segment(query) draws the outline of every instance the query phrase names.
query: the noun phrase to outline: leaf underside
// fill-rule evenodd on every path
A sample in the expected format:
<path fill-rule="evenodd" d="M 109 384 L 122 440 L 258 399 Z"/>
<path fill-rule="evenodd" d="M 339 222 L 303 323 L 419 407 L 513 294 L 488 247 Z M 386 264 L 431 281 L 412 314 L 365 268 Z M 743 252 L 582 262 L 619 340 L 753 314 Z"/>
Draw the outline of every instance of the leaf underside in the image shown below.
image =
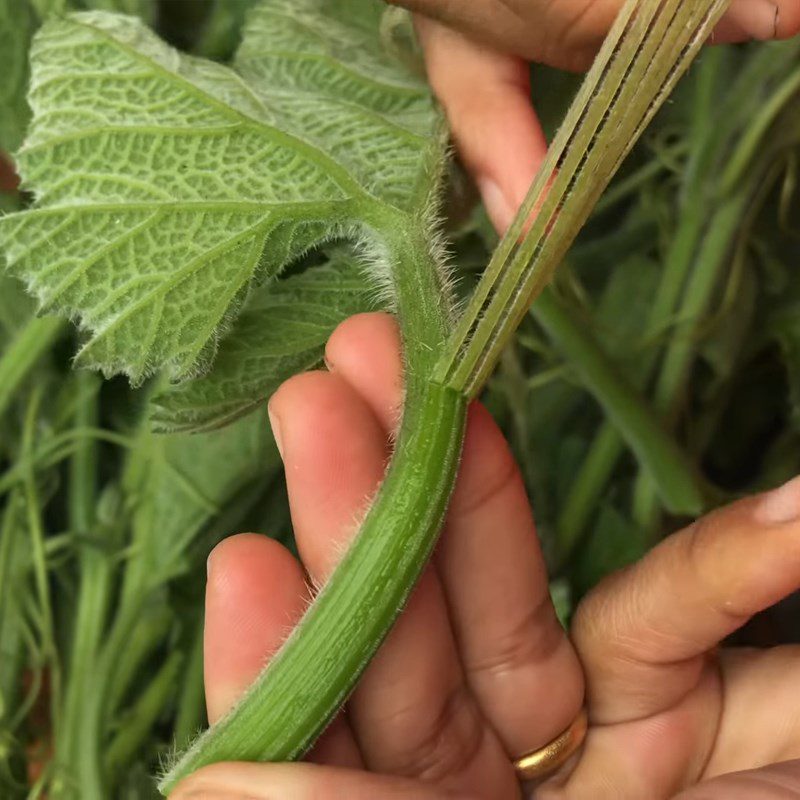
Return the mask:
<path fill-rule="evenodd" d="M 221 345 L 212 370 L 206 375 L 176 384 L 157 395 L 152 402 L 151 418 L 156 430 L 195 431 L 224 425 L 254 409 L 273 393 L 280 383 L 291 375 L 318 366 L 322 361 L 325 343 L 336 326 L 350 315 L 371 309 L 373 294 L 360 268 L 350 253 L 336 253 L 328 264 L 309 269 L 302 273 L 254 291 L 246 307 Z"/>
<path fill-rule="evenodd" d="M 284 266 L 313 245 L 344 234 L 363 235 L 364 221 L 419 213 L 431 189 L 435 159 L 442 158 L 437 116 L 426 85 L 383 51 L 376 30 L 381 4 L 370 1 L 266 0 L 251 12 L 234 68 L 177 53 L 133 18 L 96 11 L 47 22 L 33 41 L 30 101 L 34 118 L 18 160 L 24 183 L 37 196 L 36 208 L 0 219 L 0 241 L 5 247 L 11 273 L 23 279 L 44 310 L 72 317 L 88 334 L 78 362 L 109 374 L 126 373 L 134 383 L 162 368 L 174 379 L 204 372 L 251 289 L 277 276 Z M 274 336 L 279 336 L 280 314 L 276 311 Z"/>

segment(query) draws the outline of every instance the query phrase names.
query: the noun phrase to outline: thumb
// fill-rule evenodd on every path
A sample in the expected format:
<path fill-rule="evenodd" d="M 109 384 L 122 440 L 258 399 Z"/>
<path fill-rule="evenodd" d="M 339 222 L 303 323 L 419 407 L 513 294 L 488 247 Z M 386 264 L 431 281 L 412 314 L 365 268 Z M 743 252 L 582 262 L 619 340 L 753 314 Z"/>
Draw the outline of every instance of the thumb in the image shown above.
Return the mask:
<path fill-rule="evenodd" d="M 752 800 L 756 798 L 763 800 L 800 800 L 800 760 L 790 760 L 747 771 L 729 773 L 701 783 L 677 795 L 675 800 Z"/>
<path fill-rule="evenodd" d="M 203 768 L 181 782 L 171 794 L 169 800 L 271 800 L 275 798 L 290 798 L 294 800 L 312 800 L 323 797 L 329 800 L 427 800 L 475 800 L 463 794 L 456 794 L 425 783 L 398 777 L 379 775 L 356 770 L 302 763 L 285 764 L 221 763 Z"/>
<path fill-rule="evenodd" d="M 546 153 L 546 140 L 531 103 L 528 65 L 523 59 L 501 53 L 478 43 L 436 21 L 417 15 L 415 23 L 424 54 L 430 84 L 445 110 L 460 157 L 477 184 L 491 221 L 500 233 L 505 231 L 522 201 Z"/>

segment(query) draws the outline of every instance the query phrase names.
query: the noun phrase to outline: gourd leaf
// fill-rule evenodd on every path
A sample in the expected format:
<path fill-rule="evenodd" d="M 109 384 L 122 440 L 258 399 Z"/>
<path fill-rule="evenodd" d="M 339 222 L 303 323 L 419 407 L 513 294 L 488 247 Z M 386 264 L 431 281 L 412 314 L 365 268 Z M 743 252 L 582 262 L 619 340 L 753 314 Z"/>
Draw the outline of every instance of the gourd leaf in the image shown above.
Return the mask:
<path fill-rule="evenodd" d="M 89 337 L 77 356 L 80 364 L 127 375 L 135 383 L 162 367 L 174 378 L 206 370 L 219 343 L 252 288 L 278 275 L 284 266 L 311 246 L 346 233 L 368 240 L 372 231 L 413 224 L 429 200 L 444 155 L 437 114 L 425 83 L 380 48 L 377 27 L 381 4 L 372 1 L 264 0 L 252 13 L 234 69 L 174 51 L 133 17 L 89 11 L 46 22 L 33 41 L 30 101 L 34 118 L 18 160 L 25 185 L 37 195 L 36 208 L 0 219 L 0 244 L 4 244 L 11 273 L 22 278 L 45 310 L 76 318 Z"/>
<path fill-rule="evenodd" d="M 272 441 L 266 416 L 254 414 L 224 429 L 195 436 L 180 434 L 156 437 L 145 427 L 141 427 L 126 467 L 123 489 L 133 511 L 134 545 L 137 549 L 137 564 L 130 566 L 142 576 L 137 585 L 154 588 L 186 570 L 189 546 L 209 521 L 222 512 L 238 492 L 249 483 L 279 470 L 280 460 Z"/>
<path fill-rule="evenodd" d="M 212 370 L 206 375 L 176 384 L 158 394 L 152 401 L 152 420 L 157 430 L 200 430 L 221 426 L 257 407 L 286 379 L 295 373 L 315 367 L 322 361 L 325 342 L 338 324 L 351 315 L 372 308 L 372 293 L 361 270 L 348 252 L 338 252 L 326 265 L 311 268 L 302 273 L 260 288 L 253 292 L 246 307 L 221 345 Z"/>

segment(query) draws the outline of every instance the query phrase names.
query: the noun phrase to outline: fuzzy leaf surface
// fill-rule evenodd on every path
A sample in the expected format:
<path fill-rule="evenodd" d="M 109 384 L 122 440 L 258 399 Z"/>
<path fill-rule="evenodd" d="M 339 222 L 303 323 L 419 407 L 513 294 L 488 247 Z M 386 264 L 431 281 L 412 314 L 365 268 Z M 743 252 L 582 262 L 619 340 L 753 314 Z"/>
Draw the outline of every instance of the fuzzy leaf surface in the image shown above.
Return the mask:
<path fill-rule="evenodd" d="M 338 4 L 320 0 L 263 0 L 247 26 L 236 70 L 174 51 L 134 18 L 95 11 L 46 22 L 33 42 L 30 102 L 34 119 L 18 161 L 24 182 L 37 196 L 37 208 L 0 219 L 0 243 L 5 245 L 11 273 L 22 278 L 45 310 L 76 318 L 89 336 L 78 357 L 80 364 L 127 375 L 136 383 L 160 367 L 176 378 L 204 371 L 251 288 L 272 278 L 308 247 L 345 232 L 365 236 L 365 222 L 410 221 L 428 199 L 441 150 L 437 116 L 426 85 L 380 49 L 376 27 L 380 5 L 370 0 Z"/>
<path fill-rule="evenodd" d="M 204 376 L 177 384 L 162 392 L 152 402 L 152 420 L 157 430 L 199 430 L 221 426 L 250 411 L 270 396 L 282 382 L 295 373 L 316 367 L 322 360 L 325 343 L 336 326 L 348 317 L 372 307 L 372 293 L 362 271 L 351 256 L 342 253 L 325 265 L 311 268 L 300 274 L 257 289 L 221 345 L 212 370 Z"/>

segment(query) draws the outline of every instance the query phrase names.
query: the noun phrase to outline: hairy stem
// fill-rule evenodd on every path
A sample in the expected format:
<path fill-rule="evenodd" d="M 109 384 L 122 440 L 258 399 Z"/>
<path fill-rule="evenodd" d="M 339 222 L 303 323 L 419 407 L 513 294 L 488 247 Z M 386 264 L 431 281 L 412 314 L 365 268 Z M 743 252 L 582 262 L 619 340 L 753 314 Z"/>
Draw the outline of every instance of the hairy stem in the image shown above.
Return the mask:
<path fill-rule="evenodd" d="M 467 399 L 477 391 L 497 361 L 506 341 L 558 262 L 621 161 L 725 7 L 725 0 L 644 2 L 628 0 L 560 135 L 512 228 L 498 249 L 454 335 L 447 339 L 448 293 L 421 234 L 430 232 L 423 219 L 381 219 L 373 224 L 389 262 L 406 358 L 406 394 L 402 422 L 387 476 L 348 551 L 301 621 L 246 696 L 224 719 L 207 731 L 166 776 L 159 788 L 168 793 L 182 777 L 207 764 L 226 759 L 289 760 L 301 756 L 338 710 L 404 604 L 434 545 L 454 481 L 463 435 Z M 531 213 L 542 197 L 543 210 L 518 248 L 516 244 Z"/>
<path fill-rule="evenodd" d="M 455 478 L 463 437 L 467 402 L 463 394 L 427 381 L 427 373 L 447 333 L 448 301 L 441 276 L 432 259 L 425 236 L 408 232 L 423 228 L 418 222 L 384 220 L 381 235 L 391 267 L 406 362 L 404 411 L 391 462 L 380 489 L 350 547 L 298 625 L 247 694 L 229 714 L 198 739 L 161 782 L 160 789 L 166 794 L 184 777 L 204 765 L 228 759 L 283 761 L 300 757 L 338 711 L 404 605 L 436 542 Z"/>
<path fill-rule="evenodd" d="M 489 376 L 501 352 L 535 298 L 540 294 L 618 167 L 728 5 L 725 0 L 647 2 L 627 0 L 567 116 L 525 201 L 493 256 L 462 317 L 435 372 L 435 379 L 474 396 Z"/>

